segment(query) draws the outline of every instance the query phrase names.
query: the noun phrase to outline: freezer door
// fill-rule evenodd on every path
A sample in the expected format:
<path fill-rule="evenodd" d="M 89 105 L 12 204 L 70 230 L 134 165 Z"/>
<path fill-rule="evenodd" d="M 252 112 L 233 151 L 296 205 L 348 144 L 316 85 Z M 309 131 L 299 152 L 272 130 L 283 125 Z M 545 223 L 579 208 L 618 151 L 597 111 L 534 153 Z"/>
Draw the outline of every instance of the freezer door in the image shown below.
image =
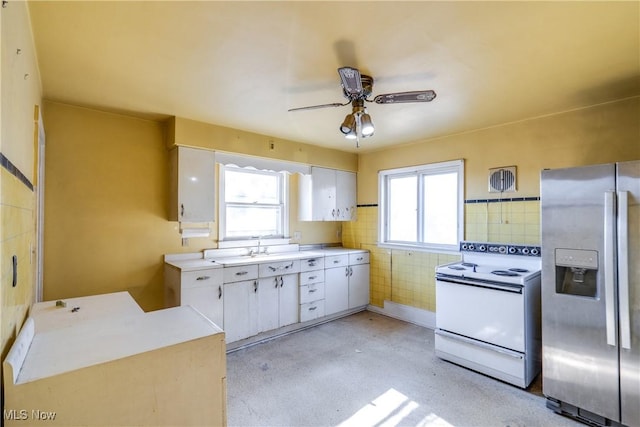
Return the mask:
<path fill-rule="evenodd" d="M 618 210 L 619 215 L 618 228 L 618 269 L 620 304 L 620 351 L 621 423 L 628 426 L 640 426 L 640 358 L 640 202 L 640 161 L 619 163 L 617 170 L 618 197 L 619 201 Z"/>
<path fill-rule="evenodd" d="M 615 268 L 611 268 L 615 255 L 615 206 L 615 164 L 588 167 L 543 171 L 541 175 L 542 287 L 543 394 L 615 421 L 620 419 L 619 402 L 617 328 L 616 321 Z M 610 225 L 605 230 L 605 221 Z"/>

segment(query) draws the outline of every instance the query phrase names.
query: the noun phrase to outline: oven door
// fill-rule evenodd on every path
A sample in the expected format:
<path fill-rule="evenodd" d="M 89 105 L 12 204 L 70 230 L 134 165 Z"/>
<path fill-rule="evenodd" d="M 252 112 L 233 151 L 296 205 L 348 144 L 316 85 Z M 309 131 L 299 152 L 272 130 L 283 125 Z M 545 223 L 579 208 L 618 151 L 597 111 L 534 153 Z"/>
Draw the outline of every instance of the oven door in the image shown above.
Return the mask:
<path fill-rule="evenodd" d="M 525 352 L 525 328 L 524 297 L 521 286 L 508 285 L 497 283 L 476 282 L 468 279 L 436 277 L 436 325 L 439 329 L 520 352 Z"/>

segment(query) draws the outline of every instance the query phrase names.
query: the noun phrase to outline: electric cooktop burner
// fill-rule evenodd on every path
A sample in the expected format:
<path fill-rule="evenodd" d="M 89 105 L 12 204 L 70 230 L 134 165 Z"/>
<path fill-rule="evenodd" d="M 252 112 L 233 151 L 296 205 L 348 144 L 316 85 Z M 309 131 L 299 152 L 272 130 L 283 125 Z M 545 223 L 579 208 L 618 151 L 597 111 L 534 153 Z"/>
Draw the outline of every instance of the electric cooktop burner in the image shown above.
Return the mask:
<path fill-rule="evenodd" d="M 494 270 L 490 273 L 500 276 L 506 276 L 513 277 L 520 276 L 520 274 L 514 271 L 502 270 Z"/>

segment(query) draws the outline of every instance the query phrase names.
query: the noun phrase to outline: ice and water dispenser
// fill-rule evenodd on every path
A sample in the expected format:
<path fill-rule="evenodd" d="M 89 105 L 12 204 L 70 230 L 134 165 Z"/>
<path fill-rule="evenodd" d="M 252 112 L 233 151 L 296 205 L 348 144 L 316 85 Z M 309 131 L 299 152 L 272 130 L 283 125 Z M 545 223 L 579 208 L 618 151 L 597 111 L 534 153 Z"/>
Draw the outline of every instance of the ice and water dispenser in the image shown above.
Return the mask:
<path fill-rule="evenodd" d="M 597 292 L 598 252 L 593 250 L 565 249 L 556 248 L 555 253 L 556 283 L 556 292 L 558 293 L 597 298 Z"/>

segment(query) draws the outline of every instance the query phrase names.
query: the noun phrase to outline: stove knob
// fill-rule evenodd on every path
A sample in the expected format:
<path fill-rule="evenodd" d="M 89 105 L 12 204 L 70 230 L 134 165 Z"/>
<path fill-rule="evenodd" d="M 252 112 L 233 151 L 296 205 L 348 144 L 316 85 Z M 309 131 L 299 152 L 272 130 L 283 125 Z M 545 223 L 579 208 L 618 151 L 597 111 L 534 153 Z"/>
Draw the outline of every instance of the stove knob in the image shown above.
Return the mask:
<path fill-rule="evenodd" d="M 471 244 L 468 246 L 468 248 L 470 251 L 474 251 L 475 249 L 475 245 Z"/>
<path fill-rule="evenodd" d="M 509 247 L 508 252 L 511 254 L 515 254 L 517 252 L 517 248 L 513 247 Z"/>
<path fill-rule="evenodd" d="M 506 253 L 506 247 L 502 246 L 501 246 L 498 248 L 498 252 L 502 254 Z"/>
<path fill-rule="evenodd" d="M 526 247 L 522 249 L 522 254 L 527 255 L 528 255 L 530 251 L 528 247 L 527 249 Z"/>
<path fill-rule="evenodd" d="M 463 250 L 467 250 L 468 247 L 467 244 L 462 244 L 462 248 Z"/>
<path fill-rule="evenodd" d="M 531 250 L 531 254 L 537 256 L 539 254 L 539 250 L 536 248 L 532 248 Z"/>

